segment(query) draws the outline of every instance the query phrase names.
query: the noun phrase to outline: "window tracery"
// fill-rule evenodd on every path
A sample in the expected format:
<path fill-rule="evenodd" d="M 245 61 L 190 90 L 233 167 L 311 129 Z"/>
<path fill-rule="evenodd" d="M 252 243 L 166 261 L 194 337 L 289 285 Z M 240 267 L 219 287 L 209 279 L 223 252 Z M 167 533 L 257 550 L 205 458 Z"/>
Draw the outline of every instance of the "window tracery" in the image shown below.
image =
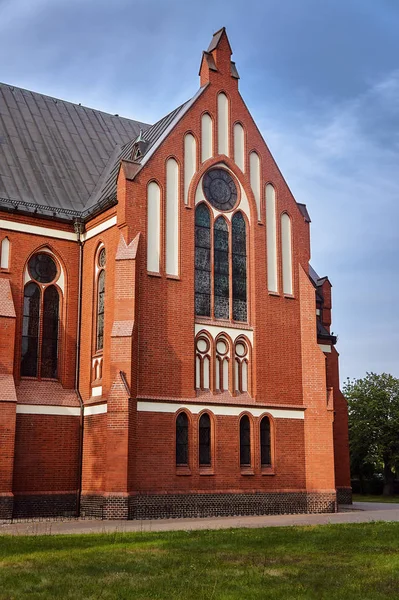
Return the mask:
<path fill-rule="evenodd" d="M 216 344 L 216 390 L 221 392 L 225 391 L 229 389 L 229 369 L 230 349 L 230 345 L 227 339 L 222 336 L 217 339 Z"/>
<path fill-rule="evenodd" d="M 105 302 L 105 278 L 106 256 L 106 252 L 105 247 L 102 247 L 98 253 L 97 262 L 98 266 L 97 281 L 97 305 L 96 338 L 96 351 L 100 351 L 103 349 L 104 335 L 104 324 Z"/>
<path fill-rule="evenodd" d="M 58 273 L 58 268 L 56 262 L 50 254 L 42 252 L 33 255 L 28 262 L 28 273 L 31 279 L 24 287 L 24 296 L 22 330 L 21 365 L 21 376 L 44 378 L 57 378 L 58 374 L 59 317 L 60 299 L 58 290 L 54 283 Z"/>
<path fill-rule="evenodd" d="M 241 212 L 236 212 L 233 216 L 230 224 L 223 216 L 219 216 L 213 221 L 210 210 L 204 202 L 197 206 L 195 216 L 195 314 L 199 316 L 212 317 L 216 319 L 233 320 L 243 322 L 247 322 L 247 255 L 246 222 Z"/>
<path fill-rule="evenodd" d="M 248 373 L 249 353 L 248 346 L 245 340 L 240 338 L 236 341 L 235 348 L 235 388 L 236 392 L 242 393 L 248 391 Z"/>

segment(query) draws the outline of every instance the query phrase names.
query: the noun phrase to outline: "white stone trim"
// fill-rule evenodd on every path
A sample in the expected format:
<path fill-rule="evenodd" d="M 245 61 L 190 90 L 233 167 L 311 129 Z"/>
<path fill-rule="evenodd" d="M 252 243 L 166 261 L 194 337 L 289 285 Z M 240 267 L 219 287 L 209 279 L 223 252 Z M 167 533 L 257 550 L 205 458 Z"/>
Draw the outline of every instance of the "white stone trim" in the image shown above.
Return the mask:
<path fill-rule="evenodd" d="M 157 140 L 140 162 L 141 166 L 145 165 L 174 128 L 177 124 L 183 117 L 188 111 L 202 93 L 206 89 L 207 84 L 199 89 L 195 95 L 188 101 L 178 113 L 168 126 L 163 133 Z"/>
<path fill-rule="evenodd" d="M 77 238 L 75 233 L 41 226 L 0 219 L 0 228 L 7 230 L 30 234 L 43 236 L 77 242 Z M 81 237 L 82 241 L 86 241 L 98 234 L 117 224 L 117 216 L 115 215 L 84 233 Z"/>
<path fill-rule="evenodd" d="M 90 229 L 82 234 L 81 239 L 84 242 L 88 240 L 102 232 L 117 224 L 117 216 L 115 215 L 111 217 L 98 225 Z M 75 240 L 76 242 L 76 235 Z"/>
<path fill-rule="evenodd" d="M 92 397 L 96 397 L 100 396 L 101 398 L 102 394 L 102 386 L 96 386 L 92 388 Z"/>
<path fill-rule="evenodd" d="M 233 342 L 241 335 L 246 336 L 253 346 L 253 330 L 242 329 L 230 327 L 226 325 L 222 327 L 211 325 L 195 323 L 195 337 L 200 331 L 204 330 L 208 332 L 214 339 L 221 333 L 226 333 L 229 335 Z"/>
<path fill-rule="evenodd" d="M 325 353 L 331 353 L 331 346 L 329 345 L 322 344 L 318 344 L 320 349 Z"/>
<path fill-rule="evenodd" d="M 71 232 L 34 225 L 6 220 L 0 219 L 0 228 L 13 231 L 36 235 L 44 236 L 72 241 L 77 241 L 75 233 Z"/>
<path fill-rule="evenodd" d="M 289 419 L 304 420 L 304 414 L 305 408 L 301 409 L 280 409 L 264 407 L 259 408 L 236 405 L 215 405 L 170 403 L 146 401 L 137 401 L 137 412 L 144 412 L 169 413 L 175 413 L 181 409 L 186 409 L 193 414 L 197 414 L 206 409 L 217 416 L 238 416 L 244 411 L 249 412 L 253 417 L 258 417 L 265 413 L 269 414 L 275 418 L 282 418 Z"/>
<path fill-rule="evenodd" d="M 16 409 L 16 414 L 28 414 L 62 416 L 80 416 L 81 412 L 79 407 L 58 406 L 44 405 L 33 405 L 17 404 Z"/>
<path fill-rule="evenodd" d="M 103 414 L 107 413 L 107 404 L 101 404 L 99 405 L 89 406 L 85 406 L 84 409 L 84 417 L 89 416 Z"/>

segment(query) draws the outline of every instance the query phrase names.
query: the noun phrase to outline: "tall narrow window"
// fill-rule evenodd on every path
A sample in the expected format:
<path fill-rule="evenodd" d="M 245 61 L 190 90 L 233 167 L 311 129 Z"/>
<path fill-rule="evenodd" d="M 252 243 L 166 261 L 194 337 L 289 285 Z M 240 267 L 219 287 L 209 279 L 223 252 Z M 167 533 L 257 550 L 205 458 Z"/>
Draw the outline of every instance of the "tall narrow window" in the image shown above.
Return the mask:
<path fill-rule="evenodd" d="M 248 348 L 246 343 L 243 339 L 239 339 L 236 343 L 235 348 L 235 388 L 236 392 L 243 393 L 248 391 L 248 369 L 249 355 Z"/>
<path fill-rule="evenodd" d="M 59 314 L 59 295 L 55 286 L 50 286 L 45 289 L 44 295 L 43 308 L 42 342 L 41 359 L 41 377 L 46 378 L 57 378 L 58 336 Z"/>
<path fill-rule="evenodd" d="M 215 222 L 214 229 L 214 315 L 216 319 L 220 318 L 229 319 L 229 236 L 228 225 L 223 217 L 219 217 Z"/>
<path fill-rule="evenodd" d="M 201 316 L 210 316 L 211 278 L 211 250 L 210 227 L 210 214 L 209 210 L 205 204 L 201 204 L 196 208 L 195 219 L 195 314 Z"/>
<path fill-rule="evenodd" d="M 227 339 L 219 337 L 216 342 L 216 366 L 215 370 L 216 380 L 216 390 L 221 392 L 229 389 L 229 367 L 230 345 Z"/>
<path fill-rule="evenodd" d="M 176 466 L 188 466 L 188 450 L 189 446 L 188 441 L 188 418 L 186 413 L 182 412 L 177 416 L 176 423 Z"/>
<path fill-rule="evenodd" d="M 201 417 L 199 423 L 199 462 L 200 466 L 211 466 L 211 423 L 209 415 L 205 412 Z"/>
<path fill-rule="evenodd" d="M 38 368 L 39 330 L 39 324 L 41 297 L 39 286 L 36 283 L 32 282 L 26 285 L 24 291 L 23 321 L 22 330 L 22 339 L 21 376 L 36 377 Z"/>
<path fill-rule="evenodd" d="M 105 272 L 106 271 L 102 270 L 98 278 L 98 293 L 97 316 L 97 349 L 98 351 L 103 349 L 104 325 L 104 313 L 105 281 Z"/>
<path fill-rule="evenodd" d="M 10 242 L 9 240 L 6 236 L 1 242 L 0 247 L 0 268 L 3 269 L 9 269 L 9 262 L 10 246 Z"/>
<path fill-rule="evenodd" d="M 232 219 L 232 239 L 233 283 L 233 319 L 239 321 L 247 321 L 247 287 L 246 246 L 246 227 L 244 218 L 240 212 L 236 212 Z"/>
<path fill-rule="evenodd" d="M 260 434 L 261 456 L 261 466 L 266 467 L 271 466 L 271 449 L 270 426 L 270 421 L 268 417 L 264 417 L 261 421 L 260 426 Z"/>
<path fill-rule="evenodd" d="M 283 213 L 281 216 L 281 230 L 282 258 L 283 291 L 284 294 L 291 295 L 293 294 L 292 269 L 292 246 L 291 219 L 287 213 Z"/>
<path fill-rule="evenodd" d="M 248 416 L 244 415 L 240 421 L 240 465 L 243 467 L 247 467 L 251 465 L 251 440 L 250 421 Z"/>
<path fill-rule="evenodd" d="M 45 378 L 57 378 L 58 372 L 59 307 L 60 301 L 58 290 L 53 284 L 58 275 L 57 264 L 47 251 L 33 255 L 28 263 L 28 275 L 34 280 L 27 283 L 24 289 L 24 298 L 22 332 L 21 376 Z"/>

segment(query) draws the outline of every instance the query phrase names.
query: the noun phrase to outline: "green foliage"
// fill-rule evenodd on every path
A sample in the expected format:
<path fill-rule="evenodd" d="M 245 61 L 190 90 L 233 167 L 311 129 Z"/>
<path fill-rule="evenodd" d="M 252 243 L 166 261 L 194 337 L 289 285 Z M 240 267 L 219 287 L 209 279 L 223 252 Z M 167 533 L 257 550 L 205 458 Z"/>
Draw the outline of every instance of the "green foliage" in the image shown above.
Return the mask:
<path fill-rule="evenodd" d="M 374 473 L 382 470 L 384 477 L 384 493 L 392 493 L 394 474 L 399 464 L 399 380 L 388 374 L 367 373 L 366 378 L 355 380 L 348 380 L 343 390 L 348 402 L 351 461 L 352 475 L 362 478 L 369 477 Z"/>
<path fill-rule="evenodd" d="M 399 581 L 399 522 L 295 527 L 149 533 L 130 533 L 118 532 L 103 535 L 25 536 L 0 536 L 0 600 L 132 600 L 343 600 L 384 600 L 398 597 Z"/>

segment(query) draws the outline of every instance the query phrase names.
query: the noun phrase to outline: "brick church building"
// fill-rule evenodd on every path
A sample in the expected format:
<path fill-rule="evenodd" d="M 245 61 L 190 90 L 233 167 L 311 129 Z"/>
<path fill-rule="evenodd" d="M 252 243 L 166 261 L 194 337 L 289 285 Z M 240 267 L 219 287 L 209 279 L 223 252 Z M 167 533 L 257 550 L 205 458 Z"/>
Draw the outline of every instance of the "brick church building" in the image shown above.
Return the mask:
<path fill-rule="evenodd" d="M 224 28 L 215 34 L 200 63 L 200 86 L 195 96 L 152 126 L 7 85 L 0 84 L 0 518 L 77 515 L 107 518 L 144 518 L 335 511 L 338 500 L 350 502 L 347 407 L 339 388 L 338 357 L 331 325 L 331 285 L 327 277 L 320 278 L 310 266 L 310 219 L 305 205 L 296 202 L 238 91 L 239 76 Z"/>

